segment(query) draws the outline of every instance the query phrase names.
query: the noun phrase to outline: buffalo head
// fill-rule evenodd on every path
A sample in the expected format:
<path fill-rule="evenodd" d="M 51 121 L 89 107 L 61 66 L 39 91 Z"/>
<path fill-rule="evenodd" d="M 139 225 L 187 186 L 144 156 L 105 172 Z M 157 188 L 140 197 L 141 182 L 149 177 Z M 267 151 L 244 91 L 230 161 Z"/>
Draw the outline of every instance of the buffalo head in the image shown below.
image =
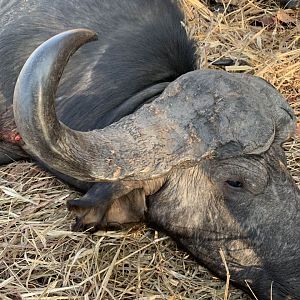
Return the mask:
<path fill-rule="evenodd" d="M 14 104 L 15 121 L 24 142 L 23 148 L 32 155 L 58 171 L 84 181 L 111 183 L 130 196 L 130 191 L 135 189 L 143 192 L 139 193 L 141 199 L 146 201 L 146 219 L 154 226 L 162 229 L 172 236 L 200 261 L 223 278 L 227 274 L 219 251 L 223 250 L 232 281 L 246 289 L 248 284 L 259 299 L 300 299 L 300 198 L 299 191 L 287 170 L 285 158 L 281 145 L 293 134 L 295 127 L 295 116 L 283 97 L 270 85 L 262 79 L 248 75 L 237 75 L 219 71 L 200 70 L 187 73 L 169 85 L 159 97 L 131 114 L 103 129 L 86 132 L 74 131 L 58 121 L 55 114 L 54 99 L 60 77 L 69 58 L 81 45 L 96 38 L 94 33 L 83 29 L 65 32 L 51 39 L 38 48 L 27 61 L 20 75 L 15 89 Z"/>

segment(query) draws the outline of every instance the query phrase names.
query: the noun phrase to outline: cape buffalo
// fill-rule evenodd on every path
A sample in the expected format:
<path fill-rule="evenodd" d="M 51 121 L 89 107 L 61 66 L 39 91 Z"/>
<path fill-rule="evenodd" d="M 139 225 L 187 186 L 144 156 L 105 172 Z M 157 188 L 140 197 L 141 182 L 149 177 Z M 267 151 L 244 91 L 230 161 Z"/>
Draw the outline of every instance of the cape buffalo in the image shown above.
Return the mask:
<path fill-rule="evenodd" d="M 0 79 L 2 164 L 29 154 L 62 179 L 87 193 L 80 199 L 70 201 L 68 206 L 78 214 L 77 227 L 95 226 L 95 228 L 112 224 L 134 222 L 144 219 L 156 228 L 161 228 L 174 238 L 197 259 L 222 278 L 227 274 L 218 250 L 223 249 L 233 283 L 247 290 L 248 284 L 259 299 L 300 299 L 300 198 L 299 191 L 287 170 L 285 156 L 281 146 L 295 131 L 295 116 L 286 101 L 270 84 L 259 78 L 244 74 L 230 74 L 222 71 L 195 70 L 194 44 L 187 36 L 182 25 L 182 13 L 171 0 L 117 0 L 61 1 L 29 0 L 24 2 L 14 1 L 1 1 L 0 42 Z M 96 31 L 100 40 L 87 45 L 67 63 L 76 50 L 86 43 L 96 39 Z M 29 58 L 20 72 L 22 65 L 33 50 L 40 45 Z M 20 71 L 14 94 L 13 89 Z M 11 104 L 14 97 L 13 116 Z"/>

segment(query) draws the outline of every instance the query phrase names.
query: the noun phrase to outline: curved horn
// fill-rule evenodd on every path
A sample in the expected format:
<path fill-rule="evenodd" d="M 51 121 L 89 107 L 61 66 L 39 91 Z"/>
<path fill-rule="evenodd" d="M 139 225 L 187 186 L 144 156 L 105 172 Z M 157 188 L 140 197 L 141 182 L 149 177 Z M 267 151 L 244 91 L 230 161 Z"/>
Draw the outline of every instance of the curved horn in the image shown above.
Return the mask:
<path fill-rule="evenodd" d="M 55 112 L 55 95 L 61 74 L 69 58 L 82 44 L 95 39 L 95 34 L 87 30 L 80 29 L 65 32 L 54 37 L 47 41 L 34 51 L 22 69 L 15 88 L 14 101 L 15 121 L 25 144 L 24 148 L 54 169 L 81 180 L 90 181 L 113 181 L 119 179 L 141 180 L 163 175 L 179 164 L 189 165 L 198 162 L 205 157 L 219 156 L 223 158 L 249 153 L 257 153 L 265 151 L 273 140 L 276 115 L 272 115 L 273 110 L 268 108 L 273 104 L 266 104 L 264 99 L 253 89 L 249 91 L 249 85 L 231 74 L 220 71 L 196 71 L 185 74 L 167 87 L 164 93 L 150 104 L 146 104 L 134 113 L 103 129 L 86 132 L 74 131 L 58 121 Z"/>

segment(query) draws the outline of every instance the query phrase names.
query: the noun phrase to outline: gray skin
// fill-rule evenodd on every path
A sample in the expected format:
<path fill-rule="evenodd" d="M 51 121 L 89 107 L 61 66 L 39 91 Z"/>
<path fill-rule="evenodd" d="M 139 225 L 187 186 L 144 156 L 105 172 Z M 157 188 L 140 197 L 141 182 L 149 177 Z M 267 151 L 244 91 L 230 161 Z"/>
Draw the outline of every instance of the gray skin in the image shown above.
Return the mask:
<path fill-rule="evenodd" d="M 18 130 L 23 139 L 23 149 L 56 170 L 82 180 L 102 183 L 106 195 L 98 204 L 86 198 L 86 206 L 82 197 L 78 214 L 81 223 L 101 226 L 102 221 L 113 220 L 119 204 L 123 203 L 123 210 L 131 208 L 130 214 L 134 222 L 135 215 L 142 215 L 146 209 L 145 219 L 154 227 L 164 230 L 176 240 L 199 261 L 221 277 L 225 277 L 226 273 L 219 251 L 223 250 L 233 283 L 248 291 L 247 283 L 259 299 L 300 299 L 300 198 L 299 191 L 287 170 L 285 156 L 281 146 L 295 131 L 295 116 L 285 100 L 273 87 L 263 80 L 247 74 L 231 74 L 220 71 L 199 70 L 185 74 L 170 84 L 158 98 L 129 115 L 103 129 L 84 132 L 72 130 L 58 121 L 55 112 L 55 93 L 63 70 L 71 54 L 84 43 L 95 39 L 94 32 L 79 29 L 66 32 L 52 38 L 35 50 L 22 69 L 16 85 L 14 97 L 14 115 Z M 114 198 L 104 216 L 100 208 L 102 202 Z M 111 190 L 115 190 L 115 196 L 111 198 Z"/>

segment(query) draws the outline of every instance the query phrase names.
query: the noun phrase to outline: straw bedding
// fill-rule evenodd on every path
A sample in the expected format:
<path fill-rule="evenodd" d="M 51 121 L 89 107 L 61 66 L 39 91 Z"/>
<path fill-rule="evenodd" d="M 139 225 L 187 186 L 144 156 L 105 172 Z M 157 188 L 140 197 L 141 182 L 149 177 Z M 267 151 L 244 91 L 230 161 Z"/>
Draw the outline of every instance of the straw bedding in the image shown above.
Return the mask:
<path fill-rule="evenodd" d="M 17 162 L 0 168 L 0 299 L 85 299 L 217 299 L 250 299 L 244 293 L 219 280 L 198 264 L 184 252 L 179 250 L 170 238 L 143 226 L 138 226 L 128 231 L 120 232 L 99 232 L 93 235 L 70 232 L 72 216 L 68 214 L 65 204 L 66 200 L 79 195 L 32 163 L 24 162 Z M 226 68 L 232 72 L 248 72 L 262 77 L 268 80 L 284 94 L 298 116 L 300 109 L 300 30 L 299 11 L 279 10 L 272 1 L 260 3 L 253 0 L 238 1 L 238 9 L 232 12 L 221 14 L 212 13 L 205 4 L 197 0 L 182 0 L 181 4 L 186 14 L 186 25 L 189 32 L 198 42 L 199 68 L 213 68 L 212 63 L 221 58 L 230 58 L 241 62 Z M 298 139 L 294 139 L 286 144 L 286 151 L 291 172 L 298 183 L 300 177 L 299 169 L 300 145 Z"/>

